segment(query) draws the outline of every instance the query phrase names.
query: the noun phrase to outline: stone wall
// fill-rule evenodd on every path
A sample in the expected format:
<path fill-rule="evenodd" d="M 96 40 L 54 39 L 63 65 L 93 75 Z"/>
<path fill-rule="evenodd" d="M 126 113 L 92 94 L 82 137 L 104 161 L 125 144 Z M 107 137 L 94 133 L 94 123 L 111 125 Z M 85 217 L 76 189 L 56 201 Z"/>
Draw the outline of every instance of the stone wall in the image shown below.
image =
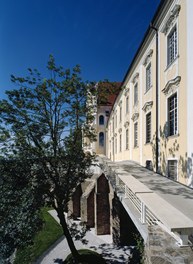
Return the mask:
<path fill-rule="evenodd" d="M 144 254 L 145 258 L 144 263 L 147 264 L 193 264 L 193 249 L 189 246 L 185 247 L 181 247 L 177 244 L 176 240 L 158 226 L 153 226 L 149 227 L 149 236 L 145 246 Z"/>

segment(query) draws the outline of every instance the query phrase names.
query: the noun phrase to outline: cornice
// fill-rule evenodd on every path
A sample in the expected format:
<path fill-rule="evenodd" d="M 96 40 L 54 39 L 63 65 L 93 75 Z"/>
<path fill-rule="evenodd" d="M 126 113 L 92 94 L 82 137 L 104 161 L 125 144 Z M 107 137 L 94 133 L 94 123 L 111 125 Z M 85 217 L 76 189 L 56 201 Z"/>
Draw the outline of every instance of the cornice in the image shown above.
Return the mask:
<path fill-rule="evenodd" d="M 170 15 L 165 24 L 164 25 L 162 32 L 166 35 L 171 28 L 172 28 L 175 23 L 180 11 L 181 7 L 181 6 L 176 4 L 172 10 L 171 9 Z"/>
<path fill-rule="evenodd" d="M 124 127 L 127 128 L 128 128 L 130 123 L 128 122 L 130 121 L 126 121 L 124 124 Z"/>
<path fill-rule="evenodd" d="M 149 63 L 153 54 L 153 49 L 150 49 L 145 58 L 143 64 L 145 66 Z"/>
<path fill-rule="evenodd" d="M 181 76 L 177 76 L 177 77 L 167 82 L 167 83 L 162 91 L 165 95 L 171 94 L 175 92 L 177 89 L 181 80 Z"/>
<path fill-rule="evenodd" d="M 134 113 L 131 118 L 134 122 L 135 121 L 138 119 L 139 115 L 139 113 Z"/>
<path fill-rule="evenodd" d="M 153 103 L 153 101 L 149 101 L 145 103 L 142 109 L 145 113 L 149 111 L 152 107 Z"/>
<path fill-rule="evenodd" d="M 124 95 L 127 96 L 129 92 L 130 88 L 129 87 L 124 90 Z"/>
<path fill-rule="evenodd" d="M 137 81 L 139 77 L 139 73 L 137 72 L 136 72 L 133 77 L 132 79 L 132 83 L 136 83 L 136 81 Z"/>

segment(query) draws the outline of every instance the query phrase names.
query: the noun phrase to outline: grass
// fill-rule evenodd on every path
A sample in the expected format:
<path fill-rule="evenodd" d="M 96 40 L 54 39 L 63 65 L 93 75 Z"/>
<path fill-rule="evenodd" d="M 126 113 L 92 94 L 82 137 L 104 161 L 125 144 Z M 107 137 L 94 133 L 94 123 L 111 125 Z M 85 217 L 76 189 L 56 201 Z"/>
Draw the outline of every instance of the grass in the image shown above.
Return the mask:
<path fill-rule="evenodd" d="M 50 211 L 50 208 L 43 208 L 41 212 L 44 223 L 42 228 L 43 229 L 38 232 L 34 238 L 33 244 L 21 249 L 18 249 L 14 263 L 15 264 L 30 264 L 37 260 L 37 258 L 41 256 L 51 245 L 63 235 L 62 228 L 48 212 L 49 209 Z"/>
<path fill-rule="evenodd" d="M 105 260 L 103 259 L 101 255 L 94 251 L 93 251 L 86 249 L 82 249 L 78 250 L 78 251 L 81 257 L 80 258 L 81 264 L 93 264 L 95 263 L 100 264 L 106 264 Z M 64 264 L 70 264 L 74 263 L 73 261 L 72 254 L 69 254 L 65 261 L 64 260 Z"/>

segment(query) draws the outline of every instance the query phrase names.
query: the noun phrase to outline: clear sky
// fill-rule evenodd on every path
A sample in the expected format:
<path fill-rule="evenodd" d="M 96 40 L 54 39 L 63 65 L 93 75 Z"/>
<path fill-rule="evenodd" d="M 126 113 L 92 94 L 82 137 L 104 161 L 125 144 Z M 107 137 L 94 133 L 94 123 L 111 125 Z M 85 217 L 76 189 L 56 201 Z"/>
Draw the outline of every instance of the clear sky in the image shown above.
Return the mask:
<path fill-rule="evenodd" d="M 0 97 L 3 97 L 4 91 L 14 87 L 10 80 L 10 75 L 25 76 L 27 68 L 37 68 L 40 72 L 44 72 L 47 61 L 50 54 L 54 55 L 57 63 L 65 68 L 71 68 L 77 64 L 81 65 L 83 80 L 96 81 L 106 79 L 113 81 L 122 81 L 149 24 L 158 6 L 160 0 L 61 0 L 0 0 Z"/>

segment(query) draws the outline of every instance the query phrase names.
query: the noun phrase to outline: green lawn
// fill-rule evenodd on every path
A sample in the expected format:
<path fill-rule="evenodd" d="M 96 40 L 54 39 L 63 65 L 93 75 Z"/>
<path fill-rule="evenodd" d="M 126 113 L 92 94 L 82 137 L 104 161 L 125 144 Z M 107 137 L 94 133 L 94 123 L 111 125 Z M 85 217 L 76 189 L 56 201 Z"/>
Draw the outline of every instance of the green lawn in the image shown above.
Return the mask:
<path fill-rule="evenodd" d="M 35 236 L 33 245 L 27 246 L 26 248 L 20 249 L 17 251 L 16 258 L 14 262 L 14 264 L 30 264 L 34 262 L 39 257 L 58 239 L 63 235 L 62 229 L 61 227 L 53 218 L 48 212 L 49 208 L 43 208 L 42 211 L 42 216 L 44 223 L 41 231 Z"/>

